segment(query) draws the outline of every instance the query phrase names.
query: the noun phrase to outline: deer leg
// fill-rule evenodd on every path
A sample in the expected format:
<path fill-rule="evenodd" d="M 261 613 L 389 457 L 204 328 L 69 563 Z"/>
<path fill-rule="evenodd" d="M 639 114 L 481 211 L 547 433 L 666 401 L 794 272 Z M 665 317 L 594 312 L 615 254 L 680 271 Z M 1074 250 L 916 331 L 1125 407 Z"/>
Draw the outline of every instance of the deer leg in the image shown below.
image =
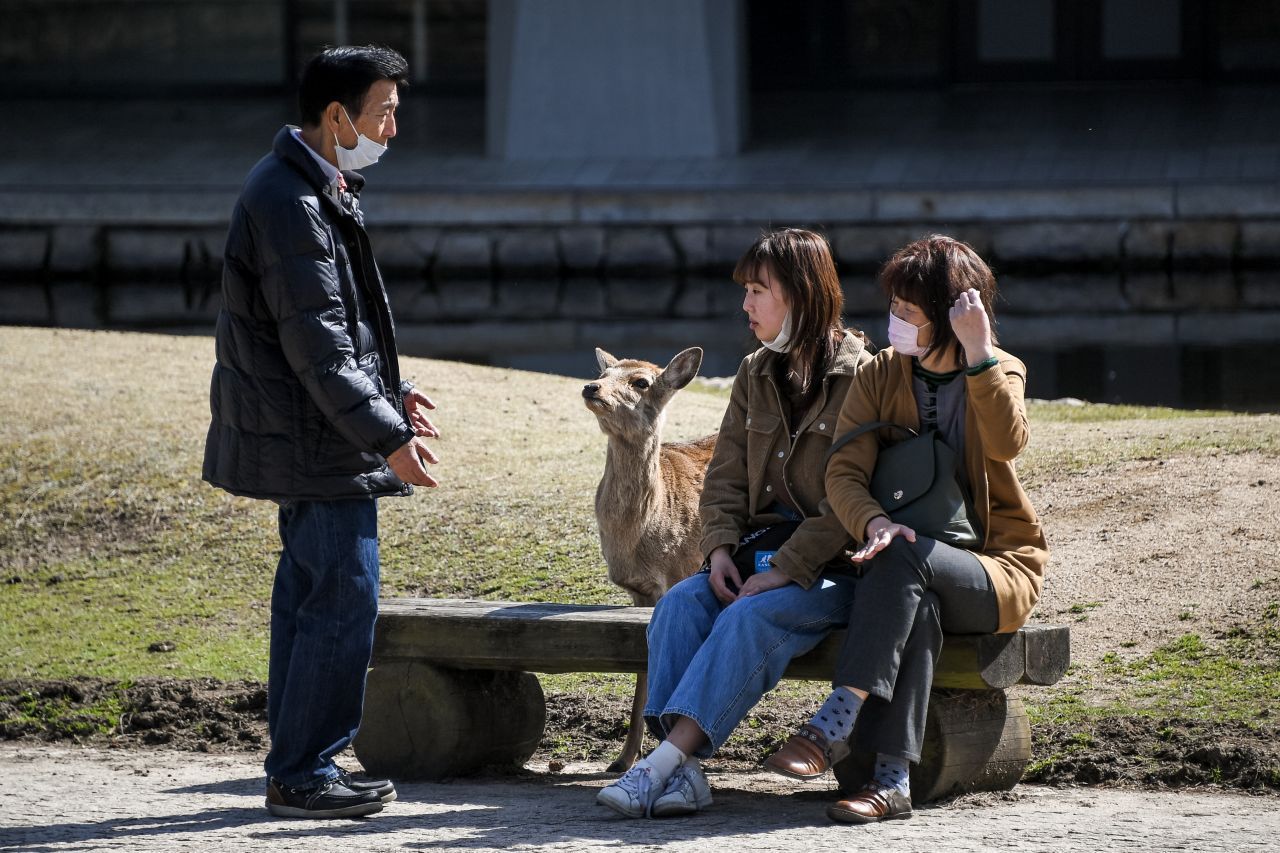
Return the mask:
<path fill-rule="evenodd" d="M 629 727 L 620 755 L 608 768 L 609 772 L 625 772 L 636 762 L 642 746 L 645 727 L 643 712 L 647 697 L 647 674 L 642 672 L 637 674 Z"/>
<path fill-rule="evenodd" d="M 608 768 L 609 772 L 624 772 L 632 767 L 638 759 L 643 743 L 645 728 L 643 712 L 648 693 L 647 672 L 637 673 L 628 731 L 619 757 Z M 628 590 L 634 606 L 653 607 L 666 589 L 652 589 L 645 591 L 633 588 Z"/>

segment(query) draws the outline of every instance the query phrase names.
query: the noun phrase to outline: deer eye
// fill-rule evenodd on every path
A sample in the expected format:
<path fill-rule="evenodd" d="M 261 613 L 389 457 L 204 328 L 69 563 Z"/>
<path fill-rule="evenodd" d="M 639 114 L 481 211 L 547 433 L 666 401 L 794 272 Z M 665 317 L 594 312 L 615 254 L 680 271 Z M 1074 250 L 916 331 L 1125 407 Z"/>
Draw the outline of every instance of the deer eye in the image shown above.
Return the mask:
<path fill-rule="evenodd" d="M 650 381 L 644 378 L 637 378 L 631 381 L 632 386 L 640 390 L 645 390 L 649 388 L 651 384 Z"/>

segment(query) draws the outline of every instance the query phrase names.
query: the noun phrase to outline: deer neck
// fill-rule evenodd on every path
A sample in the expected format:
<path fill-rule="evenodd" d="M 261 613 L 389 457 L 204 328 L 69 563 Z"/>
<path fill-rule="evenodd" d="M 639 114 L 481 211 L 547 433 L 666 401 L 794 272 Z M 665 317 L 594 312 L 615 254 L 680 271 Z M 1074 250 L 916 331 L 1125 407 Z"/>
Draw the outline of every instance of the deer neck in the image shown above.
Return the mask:
<path fill-rule="evenodd" d="M 597 509 L 613 515 L 623 515 L 634 517 L 637 513 L 646 514 L 653 505 L 660 501 L 665 490 L 662 481 L 660 460 L 661 438 L 655 433 L 637 441 L 611 436 L 608 443 L 605 467 L 598 494 Z"/>

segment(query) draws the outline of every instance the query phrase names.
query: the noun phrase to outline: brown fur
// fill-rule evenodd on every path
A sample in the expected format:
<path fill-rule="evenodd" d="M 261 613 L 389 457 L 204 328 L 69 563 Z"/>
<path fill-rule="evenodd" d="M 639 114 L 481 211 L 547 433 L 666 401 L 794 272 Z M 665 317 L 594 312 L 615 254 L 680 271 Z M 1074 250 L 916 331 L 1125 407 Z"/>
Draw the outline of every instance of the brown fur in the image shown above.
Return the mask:
<path fill-rule="evenodd" d="M 636 606 L 653 606 L 668 589 L 697 570 L 702 560 L 699 548 L 701 529 L 698 506 L 706 470 L 715 446 L 716 434 L 689 442 L 661 443 L 665 407 L 673 395 L 696 375 L 703 351 L 693 347 L 676 355 L 665 368 L 639 360 L 619 360 L 599 348 L 596 352 L 602 376 L 583 388 L 584 401 L 609 439 L 605 469 L 596 494 L 595 509 L 602 549 L 610 580 L 628 592 Z M 622 753 L 609 769 L 617 771 L 628 769 L 638 757 L 644 726 L 642 712 L 647 692 L 646 676 L 639 674 L 637 680 L 630 727 Z"/>

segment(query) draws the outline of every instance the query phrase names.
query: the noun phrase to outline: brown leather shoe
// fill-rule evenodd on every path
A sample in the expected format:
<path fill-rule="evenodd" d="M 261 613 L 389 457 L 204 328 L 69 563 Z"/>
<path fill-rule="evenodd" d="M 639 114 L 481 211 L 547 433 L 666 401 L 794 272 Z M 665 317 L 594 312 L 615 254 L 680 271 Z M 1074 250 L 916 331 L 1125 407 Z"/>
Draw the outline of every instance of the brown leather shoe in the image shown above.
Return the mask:
<path fill-rule="evenodd" d="M 845 740 L 830 743 L 820 730 L 810 724 L 805 724 L 776 751 L 764 760 L 764 766 L 772 771 L 791 778 L 802 779 L 812 779 L 822 776 L 835 764 L 847 756 L 850 750 Z"/>
<path fill-rule="evenodd" d="M 853 796 L 839 801 L 828 808 L 827 814 L 834 821 L 846 823 L 863 824 L 885 820 L 910 818 L 913 813 L 910 797 L 893 788 L 883 787 L 873 782 L 868 783 L 860 792 Z"/>

